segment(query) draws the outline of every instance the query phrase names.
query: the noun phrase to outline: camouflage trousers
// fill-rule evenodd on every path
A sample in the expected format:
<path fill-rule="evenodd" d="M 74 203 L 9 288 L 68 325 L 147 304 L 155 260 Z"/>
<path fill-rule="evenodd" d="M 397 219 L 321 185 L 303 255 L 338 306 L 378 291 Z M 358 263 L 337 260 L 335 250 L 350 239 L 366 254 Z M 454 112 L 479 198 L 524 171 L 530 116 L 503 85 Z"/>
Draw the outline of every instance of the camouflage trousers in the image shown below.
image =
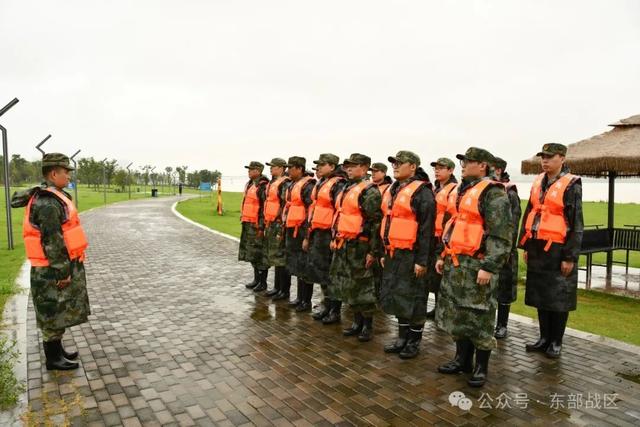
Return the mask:
<path fill-rule="evenodd" d="M 446 258 L 436 311 L 436 325 L 441 329 L 450 334 L 454 341 L 462 339 L 469 339 L 478 350 L 491 350 L 497 347 L 493 333 L 497 304 L 498 275 L 494 273 L 488 285 L 481 286 L 476 283 L 477 275 L 480 268 L 480 261 L 460 254 L 460 264 L 457 268 L 453 266 L 450 257 Z"/>

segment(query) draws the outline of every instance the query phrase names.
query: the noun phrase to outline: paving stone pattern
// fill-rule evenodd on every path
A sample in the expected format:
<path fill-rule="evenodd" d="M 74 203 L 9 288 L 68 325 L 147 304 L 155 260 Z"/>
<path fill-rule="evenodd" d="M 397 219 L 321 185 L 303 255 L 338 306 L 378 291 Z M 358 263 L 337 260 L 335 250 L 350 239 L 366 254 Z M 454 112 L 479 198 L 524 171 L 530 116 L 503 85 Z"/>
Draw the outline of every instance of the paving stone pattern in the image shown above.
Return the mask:
<path fill-rule="evenodd" d="M 567 337 L 563 357 L 556 361 L 524 351 L 524 343 L 536 338 L 535 327 L 512 321 L 510 338 L 500 343 L 491 360 L 489 382 L 481 391 L 467 387 L 465 377 L 438 375 L 435 367 L 451 357 L 455 348 L 447 336 L 428 322 L 420 356 L 408 362 L 382 352 L 382 345 L 395 336 L 395 322 L 379 314 L 375 320 L 375 340 L 364 345 L 341 335 L 341 326 L 321 326 L 307 314 L 294 314 L 285 304 L 275 305 L 243 288 L 252 276 L 249 265 L 237 262 L 237 244 L 182 221 L 170 212 L 174 198 L 116 204 L 82 215 L 90 242 L 87 265 L 92 314 L 88 323 L 71 329 L 65 337 L 65 346 L 79 348 L 82 367 L 75 372 L 59 374 L 47 372 L 31 305 L 29 309 L 28 386 L 33 418 L 48 413 L 61 424 L 65 417 L 74 425 L 179 426 L 286 425 L 551 425 L 640 425 L 640 384 L 630 380 L 639 373 L 640 355 L 573 337 Z M 462 391 L 474 405 L 468 412 L 449 403 L 450 392 Z M 56 400 L 66 403 L 68 412 L 57 415 L 50 402 Z M 617 394 L 613 408 L 603 409 L 604 394 Z M 350 315 L 345 311 L 342 324 L 347 325 Z"/>

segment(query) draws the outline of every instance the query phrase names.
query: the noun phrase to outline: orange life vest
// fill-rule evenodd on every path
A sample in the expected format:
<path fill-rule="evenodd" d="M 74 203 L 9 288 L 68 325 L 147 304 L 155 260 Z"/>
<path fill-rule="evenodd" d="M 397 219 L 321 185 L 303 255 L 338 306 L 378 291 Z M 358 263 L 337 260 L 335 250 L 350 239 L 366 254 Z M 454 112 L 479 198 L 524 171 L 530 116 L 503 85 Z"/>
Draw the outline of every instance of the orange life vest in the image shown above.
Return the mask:
<path fill-rule="evenodd" d="M 312 198 L 313 202 L 309 210 L 309 220 L 310 226 L 309 231 L 316 229 L 330 229 L 332 224 L 335 211 L 335 207 L 331 199 L 331 193 L 334 186 L 337 182 L 343 179 L 342 177 L 335 176 L 323 183 L 318 192 L 318 185 L 315 186 L 312 193 Z"/>
<path fill-rule="evenodd" d="M 241 217 L 241 222 L 246 222 L 251 223 L 257 225 L 259 221 L 259 215 L 261 203 L 259 199 L 257 191 L 259 186 L 250 181 L 246 186 L 242 204 Z"/>
<path fill-rule="evenodd" d="M 307 208 L 302 197 L 302 190 L 306 183 L 313 179 L 309 176 L 305 176 L 300 179 L 291 186 L 288 190 L 288 194 L 284 212 L 283 214 L 286 219 L 285 224 L 286 228 L 294 228 L 293 236 L 297 237 L 299 227 L 304 223 L 307 218 Z"/>
<path fill-rule="evenodd" d="M 390 185 L 388 182 L 385 182 L 385 183 L 377 185 L 378 188 L 381 194 L 382 195 L 384 196 L 386 191 L 387 191 Z"/>
<path fill-rule="evenodd" d="M 547 241 L 544 251 L 548 251 L 553 243 L 565 244 L 566 238 L 568 227 L 564 214 L 564 195 L 566 190 L 576 177 L 576 176 L 569 173 L 561 177 L 547 189 L 547 191 L 542 195 L 542 184 L 545 173 L 541 173 L 535 180 L 531 188 L 530 198 L 531 208 L 525 222 L 525 234 L 520 242 L 521 246 L 525 244 L 527 240 L 533 238 Z M 537 229 L 534 234 L 533 226 L 537 217 L 540 218 Z M 543 202 L 539 200 L 543 197 Z"/>
<path fill-rule="evenodd" d="M 442 256 L 451 255 L 454 266 L 459 266 L 457 255 L 461 254 L 476 257 L 482 245 L 484 234 L 484 220 L 481 215 L 479 209 L 479 202 L 482 194 L 493 182 L 485 179 L 480 181 L 462 195 L 459 205 L 457 205 L 457 186 L 454 199 L 450 193 L 449 198 L 448 210 L 454 213 L 449 220 L 446 225 L 443 232 L 443 240 L 445 247 Z"/>
<path fill-rule="evenodd" d="M 334 219 L 334 224 L 336 227 L 336 237 L 339 241 L 344 242 L 344 240 L 352 240 L 358 238 L 362 231 L 363 219 L 359 204 L 359 198 L 364 190 L 373 184 L 366 181 L 361 181 L 360 183 L 342 191 L 336 201 L 335 207 L 336 211 Z"/>
<path fill-rule="evenodd" d="M 264 212 L 265 226 L 267 226 L 278 219 L 281 214 L 280 191 L 281 185 L 290 178 L 284 176 L 276 179 L 274 182 L 270 182 L 267 186 L 267 196 L 264 205 Z"/>
<path fill-rule="evenodd" d="M 396 193 L 396 198 L 392 198 L 391 191 L 387 191 L 383 197 L 382 204 L 383 218 L 380 233 L 387 251 L 392 258 L 395 249 L 407 249 L 412 250 L 417 239 L 418 225 L 416 216 L 411 207 L 411 201 L 414 194 L 421 186 L 425 184 L 423 181 L 415 180 L 405 186 Z"/>
<path fill-rule="evenodd" d="M 75 260 L 84 261 L 85 257 L 85 251 L 88 246 L 88 243 L 80 222 L 78 212 L 73 202 L 60 191 L 54 188 L 46 188 L 45 190 L 51 192 L 59 200 L 64 204 L 65 219 L 62 225 L 62 231 L 66 249 L 70 260 Z M 26 255 L 33 267 L 45 267 L 49 266 L 49 262 L 42 245 L 41 237 L 41 233 L 38 227 L 31 223 L 30 218 L 31 208 L 36 196 L 34 195 L 30 199 L 25 210 L 25 214 L 23 222 L 23 236 L 25 244 Z"/>
<path fill-rule="evenodd" d="M 447 211 L 449 195 L 452 193 L 457 184 L 452 182 L 447 184 L 438 191 L 435 196 L 436 206 L 435 233 L 435 237 L 441 237 L 444 229 L 444 218 Z M 455 207 L 455 203 L 453 206 Z M 456 194 L 457 197 L 457 191 Z"/>

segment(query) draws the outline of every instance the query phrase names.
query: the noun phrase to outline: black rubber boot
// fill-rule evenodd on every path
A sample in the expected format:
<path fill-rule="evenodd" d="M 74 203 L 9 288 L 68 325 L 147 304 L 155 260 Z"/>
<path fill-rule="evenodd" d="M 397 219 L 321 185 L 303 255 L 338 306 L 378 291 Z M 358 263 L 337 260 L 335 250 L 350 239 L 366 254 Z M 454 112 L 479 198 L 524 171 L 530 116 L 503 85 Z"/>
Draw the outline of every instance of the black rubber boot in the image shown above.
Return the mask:
<path fill-rule="evenodd" d="M 469 386 L 474 387 L 482 387 L 485 383 L 487 378 L 488 370 L 488 366 L 491 350 L 482 350 L 476 349 L 476 354 L 475 366 L 472 375 L 467 382 Z"/>
<path fill-rule="evenodd" d="M 497 339 L 503 339 L 507 337 L 508 333 L 507 327 L 510 309 L 510 304 L 499 304 L 498 309 L 497 317 L 497 321 L 494 333 L 494 337 Z"/>
<path fill-rule="evenodd" d="M 71 352 L 67 352 L 62 344 L 62 340 L 61 343 L 62 353 L 65 359 L 72 361 L 77 359 L 79 354 L 78 351 Z"/>
<path fill-rule="evenodd" d="M 331 309 L 331 302 L 328 298 L 324 298 L 323 302 L 322 303 L 322 309 L 314 313 L 313 312 L 312 318 L 317 321 L 322 321 L 322 319 L 328 315 Z"/>
<path fill-rule="evenodd" d="M 560 358 L 562 347 L 562 342 L 568 318 L 568 312 L 550 312 L 551 324 L 550 328 L 551 332 L 551 341 L 547 348 L 545 353 L 548 358 Z"/>
<path fill-rule="evenodd" d="M 322 324 L 327 325 L 341 322 L 341 310 L 342 302 L 337 300 L 330 300 L 330 310 L 328 314 L 322 319 Z"/>
<path fill-rule="evenodd" d="M 296 307 L 302 302 L 303 298 L 304 281 L 299 278 L 297 278 L 297 283 L 296 298 L 292 300 L 291 299 L 288 304 L 291 308 Z"/>
<path fill-rule="evenodd" d="M 384 346 L 384 353 L 400 353 L 406 345 L 409 332 L 409 323 L 404 320 L 398 319 L 398 335 L 396 339 L 393 343 L 388 344 Z"/>
<path fill-rule="evenodd" d="M 271 298 L 275 301 L 280 300 L 288 300 L 290 296 L 291 276 L 286 268 L 287 267 L 278 267 L 277 271 L 280 277 L 279 280 L 280 285 L 280 289 L 278 293 Z"/>
<path fill-rule="evenodd" d="M 57 341 L 43 342 L 44 351 L 46 358 L 46 366 L 47 370 L 71 370 L 76 369 L 80 366 L 77 362 L 73 362 L 65 359 L 63 355 L 62 344 L 60 340 L 55 340 Z"/>
<path fill-rule="evenodd" d="M 363 318 L 362 313 L 358 312 L 354 314 L 354 319 L 352 324 L 350 328 L 343 330 L 343 335 L 346 336 L 354 336 L 359 335 L 363 327 L 363 323 L 364 319 Z"/>
<path fill-rule="evenodd" d="M 296 312 L 307 312 L 312 310 L 311 300 L 313 291 L 313 284 L 305 281 L 301 281 L 302 285 L 301 289 L 302 293 L 299 304 L 296 307 Z"/>
<path fill-rule="evenodd" d="M 551 330 L 550 331 L 551 319 L 551 312 L 544 310 L 538 310 L 538 314 L 540 334 L 540 338 L 535 343 L 531 344 L 526 344 L 526 352 L 546 352 L 551 340 L 550 336 Z"/>
<path fill-rule="evenodd" d="M 373 317 L 364 317 L 363 320 L 363 325 L 361 330 L 358 336 L 358 340 L 361 342 L 367 342 L 371 340 L 373 335 Z"/>
<path fill-rule="evenodd" d="M 423 329 L 423 325 L 412 325 L 410 328 L 408 337 L 407 342 L 403 350 L 399 353 L 399 357 L 403 359 L 408 359 L 415 358 L 419 354 L 420 350 L 420 346 L 422 338 Z"/>
<path fill-rule="evenodd" d="M 454 359 L 438 367 L 438 372 L 445 374 L 456 374 L 460 372 L 469 373 L 472 371 L 473 363 L 472 365 L 474 347 L 471 341 L 465 339 L 456 341 L 456 352 Z"/>
<path fill-rule="evenodd" d="M 259 274 L 257 269 L 254 267 L 253 269 L 254 273 L 254 277 L 252 282 L 247 283 L 245 286 L 248 289 L 252 289 L 258 285 L 259 279 L 258 274 Z"/>
<path fill-rule="evenodd" d="M 268 270 L 259 270 L 258 273 L 258 277 L 259 281 L 258 283 L 253 289 L 254 292 L 261 292 L 267 289 L 268 286 L 267 282 Z"/>
<path fill-rule="evenodd" d="M 274 270 L 274 285 L 273 289 L 267 291 L 264 295 L 267 297 L 273 297 L 279 293 L 281 288 L 281 274 L 279 270 L 283 267 L 275 267 Z"/>

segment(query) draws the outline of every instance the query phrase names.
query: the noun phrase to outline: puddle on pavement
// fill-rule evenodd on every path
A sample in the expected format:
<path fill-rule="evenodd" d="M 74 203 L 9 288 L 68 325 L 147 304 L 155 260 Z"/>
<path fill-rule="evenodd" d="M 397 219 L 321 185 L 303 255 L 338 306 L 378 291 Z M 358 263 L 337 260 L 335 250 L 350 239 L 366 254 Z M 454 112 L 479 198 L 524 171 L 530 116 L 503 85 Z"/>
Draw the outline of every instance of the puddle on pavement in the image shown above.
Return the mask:
<path fill-rule="evenodd" d="M 640 373 L 627 373 L 619 372 L 615 374 L 617 376 L 627 380 L 630 381 L 640 384 Z"/>

